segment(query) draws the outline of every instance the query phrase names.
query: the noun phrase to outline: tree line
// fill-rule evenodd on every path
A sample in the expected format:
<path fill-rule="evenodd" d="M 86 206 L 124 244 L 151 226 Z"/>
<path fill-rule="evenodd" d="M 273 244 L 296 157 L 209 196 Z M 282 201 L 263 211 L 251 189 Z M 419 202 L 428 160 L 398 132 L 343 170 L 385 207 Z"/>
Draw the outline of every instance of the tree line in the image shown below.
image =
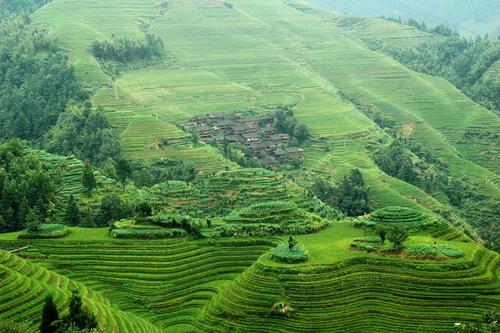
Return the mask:
<path fill-rule="evenodd" d="M 320 199 L 326 203 L 341 210 L 345 214 L 349 216 L 357 216 L 369 213 L 372 209 L 369 203 L 369 187 L 365 182 L 363 175 L 359 169 L 352 169 L 349 174 L 344 176 L 340 184 L 334 184 L 323 178 L 317 178 L 311 187 L 311 192 L 313 193 Z"/>
<path fill-rule="evenodd" d="M 133 39 L 125 37 L 117 37 L 114 34 L 110 40 L 100 41 L 95 41 L 91 44 L 90 49 L 93 55 L 98 59 L 115 61 L 125 63 L 141 60 L 149 60 L 162 57 L 164 53 L 164 44 L 161 38 L 152 34 L 146 34 L 144 39 Z"/>

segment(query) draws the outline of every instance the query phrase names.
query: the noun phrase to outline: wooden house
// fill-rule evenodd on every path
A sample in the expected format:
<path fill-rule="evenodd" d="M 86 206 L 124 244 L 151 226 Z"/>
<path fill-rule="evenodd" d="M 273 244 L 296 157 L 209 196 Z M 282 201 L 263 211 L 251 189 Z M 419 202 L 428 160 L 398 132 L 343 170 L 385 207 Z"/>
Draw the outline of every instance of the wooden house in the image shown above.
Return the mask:
<path fill-rule="evenodd" d="M 214 127 L 206 125 L 196 127 L 199 134 L 202 139 L 209 139 L 216 131 L 216 129 Z"/>
<path fill-rule="evenodd" d="M 251 125 L 255 126 L 259 126 L 260 119 L 259 118 L 259 117 L 254 116 L 250 116 L 248 117 L 244 117 L 239 120 L 240 123 L 243 124 Z"/>
<path fill-rule="evenodd" d="M 257 133 L 257 132 L 259 129 L 259 127 L 253 125 L 245 124 L 240 124 L 232 127 L 232 133 L 238 135 L 253 133 Z"/>
<path fill-rule="evenodd" d="M 261 141 L 262 139 L 262 138 L 259 134 L 255 133 L 245 133 L 241 135 L 242 138 L 244 143 L 248 145 L 253 143 L 257 143 Z"/>
<path fill-rule="evenodd" d="M 289 148 L 285 148 L 285 150 L 287 154 L 287 158 L 295 158 L 304 159 L 304 154 L 303 149 L 301 149 L 297 147 L 287 147 Z"/>

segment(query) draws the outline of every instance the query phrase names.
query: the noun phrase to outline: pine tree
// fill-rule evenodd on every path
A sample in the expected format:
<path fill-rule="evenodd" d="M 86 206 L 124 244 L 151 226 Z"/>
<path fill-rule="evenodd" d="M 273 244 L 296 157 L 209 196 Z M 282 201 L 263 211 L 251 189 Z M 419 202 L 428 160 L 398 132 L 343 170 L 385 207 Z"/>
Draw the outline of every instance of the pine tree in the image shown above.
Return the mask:
<path fill-rule="evenodd" d="M 59 314 L 56 306 L 51 295 L 46 297 L 44 306 L 42 312 L 42 320 L 40 326 L 40 333 L 53 333 L 57 331 L 57 327 L 56 323 L 59 319 Z"/>
<path fill-rule="evenodd" d="M 28 214 L 26 222 L 26 227 L 29 232 L 37 232 L 39 229 L 41 223 L 40 222 L 38 214 L 35 209 L 31 209 Z"/>
<path fill-rule="evenodd" d="M 93 170 L 91 166 L 89 161 L 85 161 L 82 177 L 82 184 L 87 194 L 90 194 L 93 190 L 97 188 L 97 185 Z"/>
<path fill-rule="evenodd" d="M 126 180 L 131 177 L 132 173 L 132 171 L 131 167 L 129 163 L 126 159 L 120 158 L 116 163 L 115 167 L 117 176 L 120 182 L 122 183 L 123 187 L 125 187 Z"/>
<path fill-rule="evenodd" d="M 70 225 L 74 226 L 78 226 L 80 223 L 81 216 L 79 208 L 74 198 L 71 194 L 67 204 L 65 215 L 65 220 L 69 222 Z"/>

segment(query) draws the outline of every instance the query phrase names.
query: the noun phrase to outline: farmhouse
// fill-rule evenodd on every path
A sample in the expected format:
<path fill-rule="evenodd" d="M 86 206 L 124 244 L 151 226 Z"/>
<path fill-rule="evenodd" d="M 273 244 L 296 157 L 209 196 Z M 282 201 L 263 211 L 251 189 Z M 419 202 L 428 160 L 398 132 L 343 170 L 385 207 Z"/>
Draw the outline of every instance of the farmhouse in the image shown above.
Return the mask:
<path fill-rule="evenodd" d="M 207 139 L 211 137 L 216 131 L 216 130 L 214 127 L 206 125 L 201 125 L 203 126 L 198 126 L 197 130 L 199 134 L 202 139 Z"/>
<path fill-rule="evenodd" d="M 255 133 L 246 133 L 241 135 L 245 144 L 248 144 L 260 142 L 262 139 L 262 138 L 259 134 Z"/>
<path fill-rule="evenodd" d="M 236 125 L 231 128 L 233 134 L 239 135 L 251 133 L 256 133 L 259 129 L 259 127 L 254 125 L 248 124 L 239 124 L 237 125 Z"/>
<path fill-rule="evenodd" d="M 249 117 L 241 118 L 240 121 L 240 123 L 249 125 L 258 126 L 260 121 L 259 117 L 251 116 Z"/>
<path fill-rule="evenodd" d="M 297 147 L 289 147 L 284 149 L 287 155 L 287 158 L 298 158 L 303 160 L 304 158 L 304 154 L 303 150 Z"/>

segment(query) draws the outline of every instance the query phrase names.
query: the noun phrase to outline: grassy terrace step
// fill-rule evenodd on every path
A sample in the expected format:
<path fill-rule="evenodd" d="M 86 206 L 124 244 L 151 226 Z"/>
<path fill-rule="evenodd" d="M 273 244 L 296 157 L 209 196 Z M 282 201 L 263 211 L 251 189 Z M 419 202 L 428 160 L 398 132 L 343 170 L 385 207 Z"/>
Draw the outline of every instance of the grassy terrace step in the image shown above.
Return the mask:
<path fill-rule="evenodd" d="M 3 282 L 0 286 L 0 318 L 18 321 L 27 321 L 35 328 L 40 318 L 44 298 L 47 292 L 53 294 L 57 305 L 61 309 L 66 307 L 71 291 L 76 288 L 81 292 L 85 304 L 96 316 L 100 325 L 108 333 L 129 332 L 162 332 L 156 326 L 145 321 L 141 318 L 130 313 L 121 311 L 113 307 L 108 300 L 99 293 L 89 289 L 82 284 L 71 280 L 66 277 L 48 270 L 39 265 L 31 263 L 12 254 L 4 251 L 0 251 L 0 273 Z"/>
<path fill-rule="evenodd" d="M 141 317 L 162 327 L 193 322 L 200 312 L 223 287 L 248 268 L 265 252 L 270 248 L 272 242 L 264 240 L 252 239 L 237 241 L 228 240 L 220 241 L 192 241 L 184 239 L 140 242 L 135 241 L 85 242 L 71 242 L 59 241 L 55 243 L 40 241 L 33 244 L 48 258 L 41 261 L 53 270 L 67 275 L 74 280 L 92 288 L 111 300 L 113 304 L 123 310 Z"/>
<path fill-rule="evenodd" d="M 499 265 L 498 255 L 481 249 L 465 267 L 458 265 L 448 271 L 439 271 L 439 266 L 417 262 L 406 263 L 392 259 L 357 259 L 337 265 L 299 268 L 274 267 L 264 263 L 257 263 L 241 275 L 204 309 L 198 327 L 203 330 L 213 332 L 225 332 L 237 328 L 246 332 L 258 332 L 264 329 L 268 332 L 357 332 L 361 331 L 408 332 L 452 332 L 454 320 L 478 320 L 484 311 L 499 303 L 494 299 L 500 295 L 500 286 L 495 272 Z M 291 318 L 285 319 L 270 315 L 271 305 L 283 298 L 296 310 Z"/>

